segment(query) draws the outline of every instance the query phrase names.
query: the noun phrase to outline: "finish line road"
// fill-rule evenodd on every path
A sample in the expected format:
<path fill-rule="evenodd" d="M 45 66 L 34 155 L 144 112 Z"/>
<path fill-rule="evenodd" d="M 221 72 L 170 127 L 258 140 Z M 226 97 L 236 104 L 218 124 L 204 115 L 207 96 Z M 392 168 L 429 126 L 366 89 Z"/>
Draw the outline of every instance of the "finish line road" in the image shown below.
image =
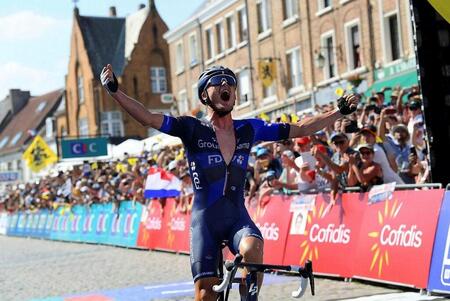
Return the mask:
<path fill-rule="evenodd" d="M 193 300 L 193 289 L 188 256 L 161 252 L 137 250 L 106 246 L 41 240 L 0 236 L 0 301 L 26 300 L 41 301 L 80 301 L 189 300 Z M 316 278 L 316 297 L 311 297 L 309 290 L 302 300 L 336 300 L 353 299 L 361 301 L 390 300 L 439 300 L 435 297 L 420 296 L 417 292 L 405 292 L 400 289 L 367 284 L 354 281 L 350 282 L 321 278 Z M 260 295 L 260 300 L 290 300 L 291 291 L 297 289 L 298 281 L 294 276 L 265 275 L 265 284 Z M 238 300 L 238 292 L 234 289 L 229 300 Z"/>

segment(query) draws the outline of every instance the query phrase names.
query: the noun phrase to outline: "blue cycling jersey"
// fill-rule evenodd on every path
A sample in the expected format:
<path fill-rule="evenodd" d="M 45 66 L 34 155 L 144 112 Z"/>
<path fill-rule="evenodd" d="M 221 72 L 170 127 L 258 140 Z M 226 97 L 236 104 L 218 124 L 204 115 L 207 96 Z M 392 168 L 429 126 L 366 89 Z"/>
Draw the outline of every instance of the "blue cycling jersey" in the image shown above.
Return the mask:
<path fill-rule="evenodd" d="M 176 118 L 165 115 L 160 131 L 180 138 L 184 145 L 194 189 L 194 200 L 191 221 L 191 264 L 194 280 L 204 277 L 216 276 L 217 260 L 221 242 L 225 240 L 229 242 L 229 248 L 234 253 L 238 252 L 239 243 L 242 237 L 249 236 L 254 236 L 262 239 L 261 233 L 251 220 L 244 205 L 244 192 L 246 171 L 249 155 L 253 144 L 258 141 L 274 141 L 287 139 L 289 135 L 290 125 L 282 123 L 269 124 L 258 119 L 233 120 L 236 143 L 235 150 L 229 165 L 224 161 L 212 124 L 206 121 L 186 116 Z"/>

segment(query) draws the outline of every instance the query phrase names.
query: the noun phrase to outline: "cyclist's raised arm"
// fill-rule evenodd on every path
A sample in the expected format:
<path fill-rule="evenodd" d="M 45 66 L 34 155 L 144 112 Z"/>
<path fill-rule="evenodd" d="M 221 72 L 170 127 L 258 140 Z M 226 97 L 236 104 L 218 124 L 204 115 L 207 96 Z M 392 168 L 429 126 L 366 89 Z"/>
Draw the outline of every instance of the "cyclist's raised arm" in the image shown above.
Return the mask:
<path fill-rule="evenodd" d="M 324 113 L 302 120 L 296 124 L 291 124 L 290 128 L 289 137 L 292 138 L 304 136 L 308 136 L 312 135 L 316 132 L 332 124 L 337 120 L 341 118 L 345 115 L 351 114 L 356 110 L 359 99 L 359 95 L 352 94 L 341 97 L 338 101 L 338 106 L 339 108 L 329 112 Z"/>
<path fill-rule="evenodd" d="M 153 113 L 149 111 L 138 101 L 126 95 L 125 93 L 118 89 L 118 83 L 116 78 L 113 72 L 112 66 L 109 64 L 103 68 L 101 75 L 101 80 L 102 84 L 108 92 L 126 112 L 127 112 L 137 121 L 144 126 L 148 126 L 156 129 L 160 129 L 162 125 L 164 119 L 164 115 L 157 113 Z"/>

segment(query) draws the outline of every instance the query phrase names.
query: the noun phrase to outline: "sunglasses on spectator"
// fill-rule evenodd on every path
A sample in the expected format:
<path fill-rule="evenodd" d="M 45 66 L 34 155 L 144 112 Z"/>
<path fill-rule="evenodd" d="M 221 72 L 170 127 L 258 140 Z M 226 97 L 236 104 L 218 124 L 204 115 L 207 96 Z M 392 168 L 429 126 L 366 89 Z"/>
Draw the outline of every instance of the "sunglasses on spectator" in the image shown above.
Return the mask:
<path fill-rule="evenodd" d="M 216 75 L 211 77 L 208 81 L 206 86 L 218 86 L 222 85 L 223 82 L 225 82 L 230 86 L 236 86 L 237 84 L 235 78 L 229 75 L 223 74 L 219 75 Z"/>
<path fill-rule="evenodd" d="M 337 145 L 341 145 L 345 143 L 345 140 L 336 140 L 338 141 L 334 141 L 333 144 Z"/>

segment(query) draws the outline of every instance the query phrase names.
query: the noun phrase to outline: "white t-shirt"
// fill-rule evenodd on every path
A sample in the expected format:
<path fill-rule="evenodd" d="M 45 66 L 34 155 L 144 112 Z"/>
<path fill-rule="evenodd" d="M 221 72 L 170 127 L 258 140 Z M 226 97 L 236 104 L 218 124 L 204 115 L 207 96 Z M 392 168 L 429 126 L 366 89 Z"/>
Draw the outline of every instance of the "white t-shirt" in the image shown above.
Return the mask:
<path fill-rule="evenodd" d="M 384 183 L 388 183 L 395 182 L 398 184 L 404 184 L 403 180 L 402 180 L 398 174 L 394 172 L 390 166 L 386 155 L 384 149 L 377 144 L 374 144 L 374 157 L 373 161 L 377 163 L 381 166 L 383 174 L 383 179 Z"/>

